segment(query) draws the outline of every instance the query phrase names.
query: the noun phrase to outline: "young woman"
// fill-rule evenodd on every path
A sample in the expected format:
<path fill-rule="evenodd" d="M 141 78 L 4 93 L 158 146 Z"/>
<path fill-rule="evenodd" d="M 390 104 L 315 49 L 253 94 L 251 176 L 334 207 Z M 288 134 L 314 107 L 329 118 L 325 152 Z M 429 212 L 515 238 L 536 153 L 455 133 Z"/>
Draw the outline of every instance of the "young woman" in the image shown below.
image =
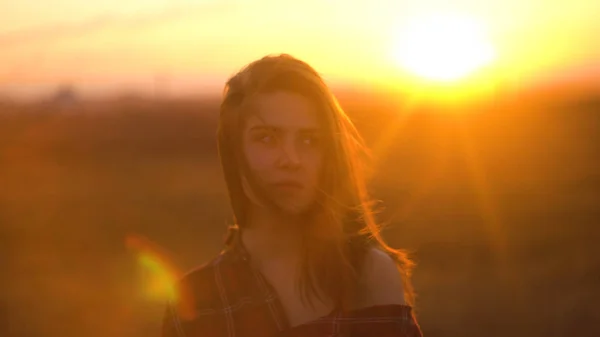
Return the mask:
<path fill-rule="evenodd" d="M 263 57 L 248 65 L 227 82 L 220 111 L 218 135 L 219 152 L 236 224 L 231 227 L 223 251 L 210 262 L 186 274 L 177 285 L 178 297 L 167 309 L 163 324 L 162 337 L 212 337 L 339 336 L 418 337 L 422 335 L 413 312 L 414 298 L 409 278 L 412 264 L 403 251 L 390 248 L 382 239 L 375 221 L 366 187 L 363 162 L 366 153 L 362 139 L 320 76 L 311 66 L 287 54 Z"/>

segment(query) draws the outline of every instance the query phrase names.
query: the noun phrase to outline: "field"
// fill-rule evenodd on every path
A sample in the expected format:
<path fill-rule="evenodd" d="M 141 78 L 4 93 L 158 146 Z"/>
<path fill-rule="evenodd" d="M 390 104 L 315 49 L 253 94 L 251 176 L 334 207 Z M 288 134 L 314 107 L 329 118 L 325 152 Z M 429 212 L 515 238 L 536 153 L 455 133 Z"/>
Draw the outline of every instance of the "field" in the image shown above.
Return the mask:
<path fill-rule="evenodd" d="M 418 265 L 413 279 L 418 295 L 417 311 L 425 337 L 537 336 L 600 336 L 600 158 L 600 101 L 597 96 L 552 100 L 545 96 L 530 100 L 517 98 L 452 109 L 408 103 L 399 98 L 341 93 L 340 101 L 375 151 L 377 172 L 372 182 L 373 194 L 386 205 L 379 217 L 390 225 L 383 234 L 393 246 L 409 249 Z M 190 100 L 147 100 L 131 98 L 118 100 L 77 102 L 7 103 L 0 104 L 0 336 L 43 337 L 157 336 L 164 303 L 144 297 L 134 255 L 124 247 L 128 233 L 143 234 L 172 252 L 180 265 L 187 269 L 204 262 L 219 251 L 229 216 L 228 202 L 217 159 L 215 136 L 218 99 Z"/>

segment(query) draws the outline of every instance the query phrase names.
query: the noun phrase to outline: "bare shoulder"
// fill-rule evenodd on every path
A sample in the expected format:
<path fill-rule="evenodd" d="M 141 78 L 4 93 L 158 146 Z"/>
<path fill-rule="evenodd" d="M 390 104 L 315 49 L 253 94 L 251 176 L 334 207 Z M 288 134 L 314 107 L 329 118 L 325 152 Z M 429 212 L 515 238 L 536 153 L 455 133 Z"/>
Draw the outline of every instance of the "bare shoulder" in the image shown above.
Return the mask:
<path fill-rule="evenodd" d="M 404 290 L 402 276 L 396 263 L 389 254 L 378 248 L 371 248 L 367 253 L 364 267 L 362 280 L 364 293 L 362 306 L 367 306 L 393 304 L 406 304 L 404 294 Z"/>

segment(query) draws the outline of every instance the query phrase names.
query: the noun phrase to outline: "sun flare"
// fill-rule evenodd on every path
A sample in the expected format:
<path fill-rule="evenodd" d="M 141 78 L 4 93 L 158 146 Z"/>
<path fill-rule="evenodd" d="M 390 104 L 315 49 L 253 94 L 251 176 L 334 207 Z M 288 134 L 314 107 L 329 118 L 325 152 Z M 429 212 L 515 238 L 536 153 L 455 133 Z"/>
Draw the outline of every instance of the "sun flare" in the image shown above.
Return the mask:
<path fill-rule="evenodd" d="M 471 74 L 492 62 L 494 58 L 495 51 L 483 25 L 475 19 L 466 16 L 450 14 L 437 14 L 416 18 L 401 29 L 395 52 L 395 58 L 405 70 L 419 77 L 436 82 L 454 82 Z"/>

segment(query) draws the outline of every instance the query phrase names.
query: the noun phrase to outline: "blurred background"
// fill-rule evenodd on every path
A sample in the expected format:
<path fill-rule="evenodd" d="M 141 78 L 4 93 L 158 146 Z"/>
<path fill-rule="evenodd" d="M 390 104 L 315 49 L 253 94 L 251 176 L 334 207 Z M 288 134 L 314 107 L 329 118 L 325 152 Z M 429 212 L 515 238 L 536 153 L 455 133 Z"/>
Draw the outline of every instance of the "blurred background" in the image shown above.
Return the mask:
<path fill-rule="evenodd" d="M 599 1 L 459 1 L 325 0 L 285 1 L 251 0 L 139 0 L 90 2 L 78 0 L 32 1 L 0 1 L 0 337 L 158 336 L 165 295 L 150 285 L 170 270 L 160 264 L 159 253 L 148 247 L 127 248 L 126 239 L 132 233 L 145 236 L 169 252 L 172 259 L 185 270 L 205 262 L 218 253 L 231 215 L 217 157 L 215 136 L 220 94 L 225 80 L 244 65 L 267 54 L 288 53 L 313 65 L 331 87 L 374 151 L 378 173 L 372 183 L 372 194 L 384 203 L 380 221 L 390 223 L 383 234 L 394 247 L 407 248 L 418 265 L 413 280 L 419 297 L 416 308 L 425 337 L 459 336 L 600 336 L 600 88 Z"/>

